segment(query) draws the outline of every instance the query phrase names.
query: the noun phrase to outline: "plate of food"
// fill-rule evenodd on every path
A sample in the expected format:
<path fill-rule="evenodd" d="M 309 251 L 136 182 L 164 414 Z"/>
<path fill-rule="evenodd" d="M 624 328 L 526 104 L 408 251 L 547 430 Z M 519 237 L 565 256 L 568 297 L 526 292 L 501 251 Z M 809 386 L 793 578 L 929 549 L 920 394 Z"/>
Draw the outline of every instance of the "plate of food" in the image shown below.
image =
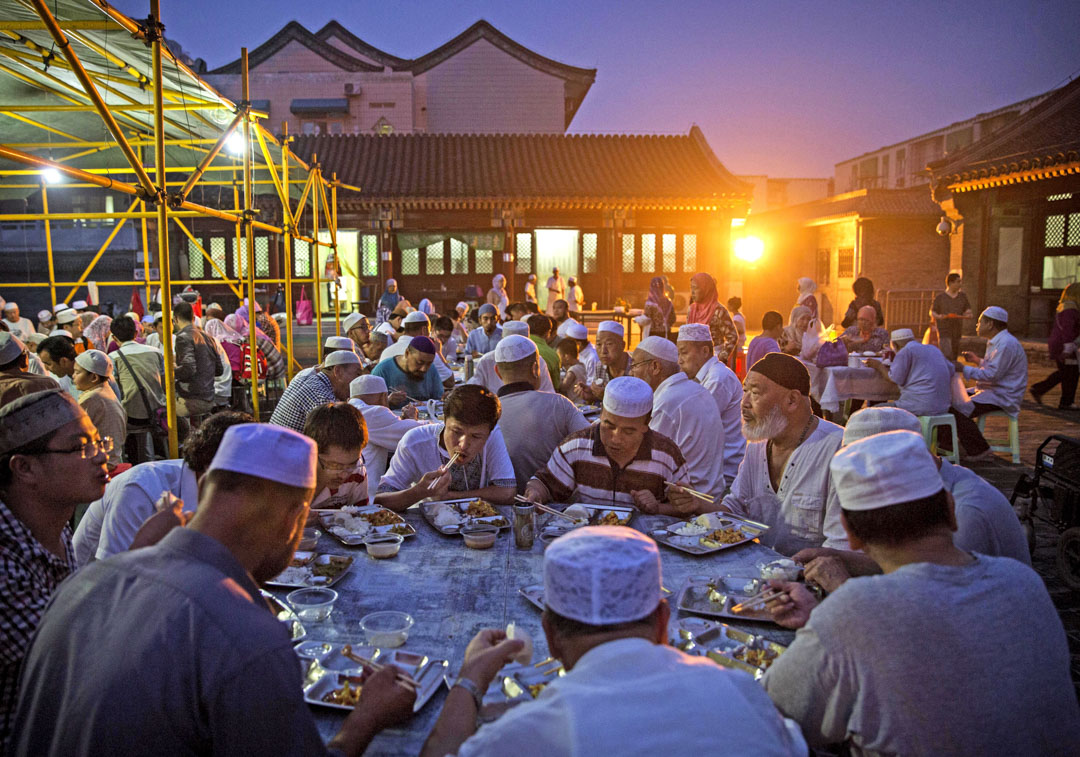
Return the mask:
<path fill-rule="evenodd" d="M 767 525 L 735 517 L 725 513 L 713 512 L 701 515 L 689 521 L 674 522 L 663 528 L 653 530 L 650 535 L 658 542 L 690 554 L 698 555 L 715 553 L 756 539 L 769 530 Z"/>
<path fill-rule="evenodd" d="M 689 654 L 705 656 L 719 664 L 748 672 L 758 679 L 786 651 L 787 647 L 755 634 L 736 629 L 726 624 L 701 618 L 689 617 L 672 624 L 670 644 Z"/>
<path fill-rule="evenodd" d="M 485 524 L 494 526 L 501 530 L 510 527 L 508 519 L 490 502 L 477 498 L 422 502 L 420 506 L 421 512 L 426 521 L 440 533 L 448 535 L 457 535 L 462 527 L 466 525 Z"/>
<path fill-rule="evenodd" d="M 273 613 L 278 620 L 285 624 L 290 634 L 290 640 L 295 643 L 303 640 L 306 636 L 306 631 L 302 623 L 292 608 L 285 602 L 265 590 L 261 590 L 262 595 Z"/>
<path fill-rule="evenodd" d="M 276 577 L 266 582 L 267 586 L 287 588 L 330 587 L 340 581 L 353 563 L 353 557 L 347 556 L 301 552 L 297 551 L 286 569 Z"/>
<path fill-rule="evenodd" d="M 366 506 L 347 506 L 337 510 L 328 510 L 319 512 L 319 518 L 322 528 L 343 544 L 350 546 L 363 545 L 366 537 L 373 535 L 398 534 L 404 537 L 414 536 L 416 531 L 401 515 L 385 508 L 374 505 Z"/>
<path fill-rule="evenodd" d="M 633 506 L 600 505 L 588 503 L 574 503 L 562 509 L 564 515 L 572 517 L 574 521 L 554 515 L 548 515 L 538 523 L 541 537 L 547 539 L 555 538 L 573 529 L 585 526 L 602 526 L 609 525 L 628 526 L 638 512 Z"/>
<path fill-rule="evenodd" d="M 567 673 L 560 662 L 550 658 L 535 664 L 526 664 L 512 663 L 504 667 L 494 679 L 483 696 L 482 706 L 477 716 L 478 723 L 487 723 L 496 720 L 517 704 L 534 699 L 553 681 Z M 444 678 L 447 687 L 451 687 L 457 678 L 447 673 Z"/>
<path fill-rule="evenodd" d="M 343 710 L 350 710 L 356 708 L 365 679 L 383 665 L 396 665 L 403 674 L 416 682 L 417 697 L 412 711 L 417 712 L 427 703 L 443 681 L 448 662 L 430 658 L 426 655 L 398 650 L 383 650 L 372 647 L 326 642 L 306 642 L 297 647 L 297 652 L 306 662 L 303 684 L 304 701 L 314 705 Z"/>
<path fill-rule="evenodd" d="M 678 609 L 702 615 L 743 620 L 773 622 L 768 609 L 760 602 L 735 612 L 733 608 L 761 593 L 766 587 L 766 581 L 758 577 L 743 577 L 726 575 L 715 577 L 690 577 L 679 591 L 677 602 Z"/>

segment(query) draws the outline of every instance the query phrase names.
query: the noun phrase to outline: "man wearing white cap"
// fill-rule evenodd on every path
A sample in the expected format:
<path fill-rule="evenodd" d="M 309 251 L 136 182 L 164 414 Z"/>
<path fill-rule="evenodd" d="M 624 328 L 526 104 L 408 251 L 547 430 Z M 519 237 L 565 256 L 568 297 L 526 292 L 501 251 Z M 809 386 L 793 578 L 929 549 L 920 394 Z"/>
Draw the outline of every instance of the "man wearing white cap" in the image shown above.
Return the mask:
<path fill-rule="evenodd" d="M 28 371 L 28 356 L 25 348 L 18 338 L 7 332 L 0 332 L 0 407 L 22 396 L 59 387 L 58 383 L 50 377 L 33 374 Z"/>
<path fill-rule="evenodd" d="M 692 381 L 680 369 L 678 363 L 678 349 L 674 343 L 662 336 L 649 336 L 640 342 L 633 354 L 631 374 L 645 381 L 653 390 L 652 416 L 649 425 L 652 430 L 671 439 L 683 455 L 686 465 L 686 478 L 679 481 L 698 491 L 712 495 L 717 498 L 722 497 L 727 487 L 723 469 L 724 430 L 721 419 L 710 394 L 704 387 Z M 695 505 L 702 501 L 694 500 Z"/>
<path fill-rule="evenodd" d="M 127 434 L 127 414 L 112 388 L 113 362 L 105 353 L 98 350 L 87 350 L 76 357 L 72 381 L 80 392 L 79 403 L 101 435 L 114 441 L 114 445 L 109 455 L 108 466 L 110 470 L 116 467 L 121 461 L 122 446 Z"/>
<path fill-rule="evenodd" d="M 465 383 L 484 386 L 493 393 L 497 394 L 504 385 L 504 381 L 495 370 L 497 361 L 494 350 L 478 358 L 474 365 L 474 375 Z M 529 327 L 526 323 L 519 321 L 509 321 L 502 325 L 502 338 L 513 335 L 528 338 L 530 332 Z M 555 393 L 555 388 L 548 371 L 541 371 L 539 391 L 549 393 Z"/>
<path fill-rule="evenodd" d="M 561 275 L 558 267 L 554 267 L 551 275 L 546 282 L 547 296 L 547 311 L 549 315 L 555 316 L 554 307 L 555 302 L 561 300 L 565 302 L 564 298 L 566 294 L 566 285 L 565 281 Z"/>
<path fill-rule="evenodd" d="M 73 342 L 76 354 L 78 354 L 93 347 L 88 339 L 82 335 L 83 329 L 83 324 L 77 312 L 71 308 L 60 311 L 57 315 L 57 326 L 65 331 Z"/>
<path fill-rule="evenodd" d="M 541 361 L 537 347 L 533 341 L 521 335 L 513 334 L 502 338 L 494 351 L 495 371 L 503 385 L 496 392 L 502 405 L 502 413 L 500 425 L 509 455 L 514 467 L 519 493 L 523 493 L 527 481 L 545 465 L 560 442 L 572 433 L 588 428 L 590 424 L 575 405 L 567 398 L 553 392 L 541 391 L 541 376 L 548 373 L 547 366 Z"/>
<path fill-rule="evenodd" d="M 324 362 L 327 357 L 335 352 L 342 351 L 346 351 L 357 352 L 355 344 L 350 338 L 333 335 L 329 335 L 324 340 L 323 358 Z M 299 380 L 304 380 L 311 374 L 318 370 L 320 366 L 316 365 L 301 369 L 293 376 L 293 381 Z M 363 358 L 360 363 L 364 363 Z"/>
<path fill-rule="evenodd" d="M 971 459 L 991 458 L 992 454 L 974 419 L 991 412 L 1000 410 L 1014 416 L 1019 414 L 1021 402 L 1027 389 L 1028 377 L 1027 355 L 1022 345 L 1008 330 L 1008 313 L 1001 307 L 989 306 L 980 315 L 977 326 L 977 335 L 987 339 L 985 357 L 981 358 L 969 350 L 961 353 L 964 360 L 975 365 L 956 364 L 957 371 L 963 371 L 963 378 L 976 383 L 976 390 L 968 402 L 961 405 L 954 404 L 950 411 L 956 417 L 957 433 L 961 446 Z"/>
<path fill-rule="evenodd" d="M 3 318 L 8 329 L 12 333 L 20 339 L 25 340 L 28 336 L 36 331 L 32 323 L 28 318 L 20 317 L 20 313 L 18 303 L 11 301 L 6 301 L 3 306 Z"/>
<path fill-rule="evenodd" d="M 502 336 L 502 329 L 498 324 L 498 312 L 494 305 L 486 303 L 479 308 L 478 314 L 481 328 L 470 331 L 466 344 L 466 351 L 472 355 L 474 359 L 494 350 L 498 341 Z"/>
<path fill-rule="evenodd" d="M 185 528 L 174 528 L 156 545 L 93 563 L 64 584 L 42 620 L 24 667 L 12 751 L 23 754 L 143 753 L 151 743 L 161 753 L 322 754 L 326 751 L 297 683 L 297 662 L 288 633 L 262 600 L 258 585 L 286 569 L 300 540 L 316 481 L 317 446 L 296 432 L 266 424 L 242 424 L 228 428 L 200 489 L 198 509 Z M 409 715 L 416 693 L 395 683 L 397 670 L 391 669 L 364 682 L 366 701 L 352 713 L 331 745 L 349 755 L 360 754 L 381 722 Z M 134 670 L 141 684 L 132 686 Z"/>
<path fill-rule="evenodd" d="M 555 450 L 546 466 L 527 482 L 525 496 L 535 502 L 567 502 L 629 505 L 650 513 L 659 512 L 666 498 L 676 511 L 690 511 L 693 497 L 677 488 L 668 489 L 666 481 L 685 482 L 687 478 L 685 461 L 678 447 L 668 438 L 652 430 L 649 426 L 654 396 L 648 384 L 640 379 L 628 376 L 614 379 L 606 391 L 600 420 L 590 427 L 571 434 Z"/>
<path fill-rule="evenodd" d="M 581 387 L 577 396 L 581 396 L 585 389 L 592 385 L 600 369 L 599 357 L 595 348 L 588 339 L 588 329 L 582 324 L 570 318 L 558 327 L 557 332 L 561 339 L 555 341 L 559 343 L 563 339 L 574 339 L 578 344 L 578 359 L 584 369 L 585 379 L 585 385 Z"/>
<path fill-rule="evenodd" d="M 625 332 L 624 326 L 616 321 L 602 321 L 597 328 L 595 351 L 599 359 L 590 383 L 580 394 L 581 399 L 587 402 L 598 402 L 602 400 L 606 384 L 616 377 L 630 375 L 631 355 L 626 351 Z M 588 374 L 588 362 L 586 368 Z"/>
<path fill-rule="evenodd" d="M 38 323 L 37 332 L 46 336 L 52 331 L 56 324 L 55 315 L 51 309 L 44 309 L 38 312 Z"/>
<path fill-rule="evenodd" d="M 682 325 L 678 331 L 677 346 L 679 366 L 687 376 L 705 388 L 712 397 L 719 413 L 723 430 L 724 445 L 723 452 L 723 469 L 725 481 L 728 486 L 733 482 L 746 451 L 746 440 L 742 433 L 742 421 L 741 406 L 743 395 L 742 383 L 731 369 L 716 358 L 711 332 L 708 325 L 695 323 Z"/>
<path fill-rule="evenodd" d="M 352 313 L 342 322 L 342 331 L 354 342 L 357 349 L 361 349 L 370 339 L 370 324 L 367 316 L 360 313 Z"/>
<path fill-rule="evenodd" d="M 161 340 L 163 316 L 162 312 L 159 311 L 155 313 L 145 315 L 142 320 L 145 344 L 151 347 L 161 350 L 163 345 Z"/>
<path fill-rule="evenodd" d="M 661 593 L 661 562 L 655 542 L 636 531 L 622 527 L 584 527 L 555 540 L 544 554 L 544 611 L 542 621 L 548 649 L 569 672 L 550 681 L 540 697 L 514 708 L 495 722 L 476 728 L 479 701 L 504 664 L 522 651 L 522 641 L 506 639 L 502 630 L 482 630 L 469 644 L 462 669 L 421 755 L 431 757 L 453 754 L 463 757 L 487 755 L 615 755 L 704 754 L 805 755 L 806 747 L 751 678 L 667 646 L 670 610 Z M 723 723 L 722 745 L 718 746 L 717 723 Z"/>
<path fill-rule="evenodd" d="M 351 350 L 339 350 L 326 357 L 321 366 L 303 377 L 297 375 L 284 391 L 270 419 L 269 423 L 301 431 L 308 413 L 314 407 L 339 400 L 347 400 L 349 396 L 349 383 L 361 373 L 362 369 L 359 357 Z"/>
<path fill-rule="evenodd" d="M 351 404 L 362 412 L 368 433 L 368 441 L 363 450 L 363 459 L 367 471 L 369 492 L 376 492 L 386 470 L 389 458 L 393 454 L 405 433 L 425 423 L 419 420 L 416 405 L 410 404 L 405 406 L 400 417 L 390 410 L 388 388 L 382 377 L 371 375 L 362 375 L 353 380 L 350 385 Z"/>
<path fill-rule="evenodd" d="M 88 305 L 87 301 L 83 300 L 76 300 L 71 303 L 71 309 L 81 313 L 87 309 Z"/>
<path fill-rule="evenodd" d="M 842 520 L 853 548 L 863 549 L 886 573 L 848 581 L 811 612 L 792 645 L 768 670 L 761 682 L 782 713 L 799 723 L 811 747 L 839 744 L 852 754 L 1008 755 L 1072 753 L 1080 742 L 1080 711 L 1069 673 L 1070 659 L 1064 629 L 1043 582 L 1032 569 L 1014 560 L 968 553 L 954 546 L 955 516 L 923 438 L 910 431 L 894 431 L 859 440 L 837 453 L 830 464 L 842 507 Z M 799 605 L 804 595 L 787 584 L 777 583 L 786 592 L 778 602 Z"/>
<path fill-rule="evenodd" d="M 12 725 L 20 666 L 42 614 L 58 584 L 77 568 L 68 525 L 77 505 L 100 498 L 107 482 L 107 447 L 85 413 L 69 395 L 56 388 L 20 397 L 0 408 L 0 742 L 5 741 Z"/>
<path fill-rule="evenodd" d="M 391 338 L 384 331 L 380 331 L 378 328 L 371 332 L 368 342 L 360 348 L 360 353 L 363 365 L 365 371 L 370 371 L 381 359 L 382 354 L 391 342 Z"/>
<path fill-rule="evenodd" d="M 751 366 L 744 381 L 743 416 L 743 433 L 749 443 L 731 490 L 718 508 L 768 524 L 771 530 L 761 538 L 763 544 L 789 556 L 805 548 L 823 546 L 847 549 L 848 545 L 839 521 L 839 504 L 829 475 L 828 462 L 841 444 L 842 428 L 812 415 L 809 401 L 810 381 L 806 367 L 794 357 L 777 352 L 767 354 Z"/>
<path fill-rule="evenodd" d="M 375 503 L 399 512 L 427 497 L 437 500 L 450 498 L 481 498 L 497 504 L 510 504 L 517 491 L 514 471 L 498 424 L 501 410 L 499 399 L 483 387 L 466 385 L 455 388 L 444 404 L 444 422 L 418 426 L 404 435 L 378 488 Z"/>
<path fill-rule="evenodd" d="M 890 367 L 875 359 L 866 360 L 866 365 L 876 371 L 881 377 L 897 386 L 900 391 L 900 398 L 893 404 L 917 416 L 941 415 L 948 412 L 951 401 L 951 382 L 954 372 L 953 367 L 945 358 L 940 349 L 931 345 L 925 345 L 917 341 L 912 330 L 905 328 L 890 332 L 892 347 L 896 354 Z"/>

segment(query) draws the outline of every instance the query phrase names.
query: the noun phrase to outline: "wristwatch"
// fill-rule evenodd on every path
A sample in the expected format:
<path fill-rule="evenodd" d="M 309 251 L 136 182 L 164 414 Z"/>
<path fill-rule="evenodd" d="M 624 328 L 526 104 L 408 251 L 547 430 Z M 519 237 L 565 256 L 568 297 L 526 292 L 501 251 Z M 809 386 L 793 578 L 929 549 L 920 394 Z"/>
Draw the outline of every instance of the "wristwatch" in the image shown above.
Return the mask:
<path fill-rule="evenodd" d="M 478 712 L 481 709 L 483 700 L 483 694 L 476 683 L 467 677 L 459 676 L 456 680 L 452 687 L 460 687 L 469 693 L 472 697 L 476 706 Z"/>

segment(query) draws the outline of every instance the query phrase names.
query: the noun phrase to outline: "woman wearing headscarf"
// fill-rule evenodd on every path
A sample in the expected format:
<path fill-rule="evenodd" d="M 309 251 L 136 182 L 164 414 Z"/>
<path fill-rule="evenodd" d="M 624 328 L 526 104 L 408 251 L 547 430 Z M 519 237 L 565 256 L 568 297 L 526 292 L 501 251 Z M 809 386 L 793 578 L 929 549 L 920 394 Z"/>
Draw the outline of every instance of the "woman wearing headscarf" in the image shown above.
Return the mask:
<path fill-rule="evenodd" d="M 263 354 L 267 364 L 267 371 L 266 380 L 276 380 L 284 376 L 286 371 L 286 366 L 284 358 L 271 340 L 256 326 L 255 329 L 257 350 Z M 248 341 L 249 335 L 249 324 L 237 314 L 233 314 L 225 318 L 225 324 L 241 335 L 242 339 L 241 344 Z"/>
<path fill-rule="evenodd" d="M 424 298 L 418 303 L 417 310 L 429 316 L 433 316 L 436 312 L 432 302 L 428 298 Z"/>
<path fill-rule="evenodd" d="M 505 287 L 506 287 L 506 280 L 504 274 L 496 274 L 493 278 L 492 286 L 487 295 L 486 302 L 496 307 L 500 318 L 505 318 L 506 314 L 506 308 L 509 302 Z"/>
<path fill-rule="evenodd" d="M 1062 293 L 1048 342 L 1050 357 L 1055 361 L 1057 369 L 1044 380 L 1033 385 L 1030 391 L 1036 401 L 1041 404 L 1043 395 L 1059 383 L 1061 384 L 1061 396 L 1058 409 L 1076 410 L 1080 409 L 1075 403 L 1075 399 L 1080 371 L 1078 364 L 1078 339 L 1080 339 L 1080 281 L 1069 285 Z"/>
<path fill-rule="evenodd" d="M 92 348 L 103 352 L 107 352 L 108 345 L 110 338 L 110 328 L 112 321 L 111 317 L 104 315 L 98 315 L 84 328 L 83 335 L 92 343 Z"/>
<path fill-rule="evenodd" d="M 382 323 L 388 320 L 390 315 L 398 304 L 404 298 L 398 291 L 398 286 L 395 279 L 391 278 L 386 280 L 385 290 L 381 296 L 376 311 L 376 327 Z"/>
<path fill-rule="evenodd" d="M 525 302 L 534 304 L 538 303 L 536 289 L 536 274 L 529 274 L 525 286 Z"/>
<path fill-rule="evenodd" d="M 232 371 L 238 373 L 242 370 L 243 362 L 242 344 L 245 337 L 221 320 L 215 319 L 208 319 L 204 326 L 203 330 L 221 345 L 225 351 Z M 236 315 L 226 317 L 232 318 L 235 324 Z"/>
<path fill-rule="evenodd" d="M 644 307 L 644 313 L 651 321 L 650 335 L 661 336 L 665 338 L 670 338 L 670 330 L 674 323 L 675 317 L 673 304 L 666 295 L 663 277 L 657 276 L 651 279 L 649 292 Z"/>
<path fill-rule="evenodd" d="M 884 326 L 885 321 L 881 304 L 874 298 L 875 289 L 871 279 L 860 277 L 853 282 L 852 289 L 855 294 L 855 298 L 849 305 L 841 324 L 845 330 L 856 322 L 859 309 L 865 306 L 871 306 L 875 309 L 877 316 L 877 326 Z"/>
<path fill-rule="evenodd" d="M 729 312 L 718 300 L 716 281 L 711 275 L 701 272 L 693 275 L 691 279 L 691 302 L 687 315 L 687 323 L 701 323 L 709 326 L 717 358 L 721 362 L 726 363 L 730 355 L 737 345 L 738 334 Z"/>
<path fill-rule="evenodd" d="M 779 344 L 782 352 L 795 356 L 800 356 L 803 348 L 803 338 L 809 326 L 811 319 L 810 309 L 802 305 L 793 307 L 790 315 L 789 324 L 784 329 L 779 340 Z M 808 358 L 811 356 L 803 356 Z"/>
<path fill-rule="evenodd" d="M 798 293 L 796 305 L 802 305 L 806 307 L 810 310 L 812 319 L 818 318 L 820 311 L 819 303 L 815 294 L 817 287 L 816 283 L 810 277 L 803 277 L 798 279 L 797 284 L 797 289 Z"/>

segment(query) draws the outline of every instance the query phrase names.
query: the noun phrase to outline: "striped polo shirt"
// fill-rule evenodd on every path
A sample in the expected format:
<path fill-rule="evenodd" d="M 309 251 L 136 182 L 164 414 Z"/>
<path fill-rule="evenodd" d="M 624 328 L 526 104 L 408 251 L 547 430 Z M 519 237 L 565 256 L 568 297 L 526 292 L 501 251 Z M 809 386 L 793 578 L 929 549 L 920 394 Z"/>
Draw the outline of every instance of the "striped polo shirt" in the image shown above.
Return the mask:
<path fill-rule="evenodd" d="M 687 476 L 684 458 L 675 443 L 669 438 L 650 429 L 645 434 L 637 453 L 627 466 L 621 467 L 609 458 L 600 436 L 600 424 L 596 423 L 588 428 L 569 435 L 555 450 L 545 468 L 538 471 L 535 477 L 549 489 L 554 501 L 588 503 L 607 505 L 633 505 L 632 491 L 649 490 L 660 502 L 666 498 L 664 480 L 683 481 Z"/>

